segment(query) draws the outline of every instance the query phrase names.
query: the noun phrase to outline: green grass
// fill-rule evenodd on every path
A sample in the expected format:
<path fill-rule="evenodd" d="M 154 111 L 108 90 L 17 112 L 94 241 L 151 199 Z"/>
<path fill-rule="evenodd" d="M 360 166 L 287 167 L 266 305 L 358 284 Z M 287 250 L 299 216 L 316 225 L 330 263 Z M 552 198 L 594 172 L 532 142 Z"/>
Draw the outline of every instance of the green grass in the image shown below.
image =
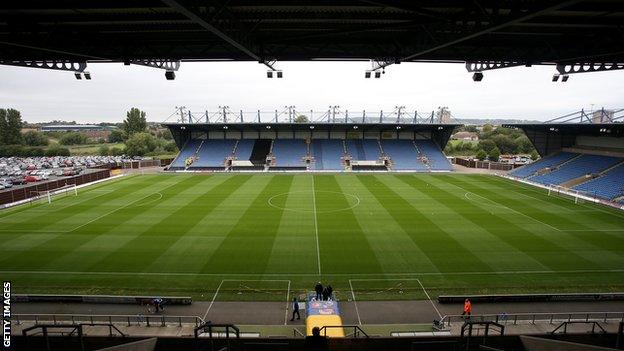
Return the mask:
<path fill-rule="evenodd" d="M 430 296 L 458 293 L 601 292 L 624 291 L 624 212 L 589 204 L 575 204 L 567 199 L 547 196 L 546 191 L 493 176 L 456 174 L 258 174 L 168 175 L 158 174 L 128 177 L 80 190 L 78 196 L 56 197 L 51 204 L 41 203 L 0 211 L 0 276 L 13 282 L 14 292 L 191 295 L 196 299 L 211 300 L 218 288 L 217 300 L 286 300 L 287 294 L 303 294 L 318 280 L 332 284 L 340 299 L 425 299 L 424 287 Z"/>

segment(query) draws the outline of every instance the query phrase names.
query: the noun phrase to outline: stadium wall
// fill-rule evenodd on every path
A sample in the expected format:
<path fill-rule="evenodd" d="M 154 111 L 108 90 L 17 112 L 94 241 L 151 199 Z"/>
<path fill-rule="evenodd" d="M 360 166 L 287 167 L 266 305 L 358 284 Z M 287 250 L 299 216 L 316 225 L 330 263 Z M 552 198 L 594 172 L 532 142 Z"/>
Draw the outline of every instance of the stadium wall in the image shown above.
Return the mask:
<path fill-rule="evenodd" d="M 57 189 L 67 185 L 79 185 L 92 182 L 110 177 L 110 170 L 105 169 L 103 170 L 97 170 L 71 177 L 32 184 L 27 186 L 0 192 L 0 209 L 4 205 L 36 197 L 36 193 L 46 191 Z"/>

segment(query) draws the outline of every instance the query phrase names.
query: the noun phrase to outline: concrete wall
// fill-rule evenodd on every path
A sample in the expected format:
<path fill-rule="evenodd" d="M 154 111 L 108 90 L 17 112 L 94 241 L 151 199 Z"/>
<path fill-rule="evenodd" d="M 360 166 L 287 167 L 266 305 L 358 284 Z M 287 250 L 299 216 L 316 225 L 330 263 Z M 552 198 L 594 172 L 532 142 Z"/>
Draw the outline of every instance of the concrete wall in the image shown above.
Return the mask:
<path fill-rule="evenodd" d="M 608 351 L 615 350 L 617 349 L 589 345 L 564 341 L 547 339 L 527 336 L 520 336 L 521 341 L 526 351 Z"/>

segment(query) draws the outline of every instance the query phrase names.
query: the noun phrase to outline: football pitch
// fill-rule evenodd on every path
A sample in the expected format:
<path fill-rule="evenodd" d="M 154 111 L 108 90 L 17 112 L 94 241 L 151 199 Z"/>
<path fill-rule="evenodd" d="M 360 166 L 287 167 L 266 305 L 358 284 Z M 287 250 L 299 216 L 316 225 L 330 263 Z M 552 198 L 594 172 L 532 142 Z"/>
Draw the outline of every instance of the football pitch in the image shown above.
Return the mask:
<path fill-rule="evenodd" d="M 547 191 L 493 176 L 457 174 L 160 174 L 127 176 L 78 190 L 78 195 L 59 195 L 49 204 L 43 200 L 0 212 L 0 276 L 12 282 L 14 293 L 189 295 L 200 300 L 285 300 L 290 296 L 310 290 L 318 279 L 333 286 L 340 299 L 420 299 L 458 293 L 607 292 L 624 290 L 624 212 L 604 207 L 547 195 Z"/>

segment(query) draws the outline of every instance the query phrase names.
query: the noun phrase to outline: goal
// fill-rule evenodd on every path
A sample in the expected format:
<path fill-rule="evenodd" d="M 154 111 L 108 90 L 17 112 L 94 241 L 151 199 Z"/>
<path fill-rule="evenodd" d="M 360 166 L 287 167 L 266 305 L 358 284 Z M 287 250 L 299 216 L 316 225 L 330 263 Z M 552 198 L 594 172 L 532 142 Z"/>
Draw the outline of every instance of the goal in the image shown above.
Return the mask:
<path fill-rule="evenodd" d="M 565 198 L 574 201 L 575 204 L 580 204 L 584 203 L 587 199 L 593 197 L 586 192 L 573 189 L 567 188 L 557 185 L 552 184 L 548 186 L 548 196 L 555 196 Z"/>
<path fill-rule="evenodd" d="M 63 196 L 78 196 L 77 190 L 77 186 L 74 184 L 68 184 L 61 187 L 55 189 L 43 191 L 31 191 L 30 195 L 31 202 L 36 201 L 41 199 L 47 203 L 51 203 L 53 198 L 58 195 Z"/>

